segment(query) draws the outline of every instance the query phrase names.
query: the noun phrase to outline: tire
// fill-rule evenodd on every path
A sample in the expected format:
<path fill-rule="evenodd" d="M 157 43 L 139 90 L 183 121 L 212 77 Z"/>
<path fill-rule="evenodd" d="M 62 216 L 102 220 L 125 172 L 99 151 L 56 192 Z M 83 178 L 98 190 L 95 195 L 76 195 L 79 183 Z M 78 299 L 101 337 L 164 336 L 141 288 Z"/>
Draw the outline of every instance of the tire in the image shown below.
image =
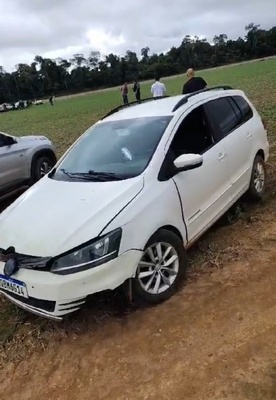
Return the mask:
<path fill-rule="evenodd" d="M 265 191 L 266 181 L 266 168 L 264 159 L 259 155 L 256 155 L 256 156 L 253 163 L 252 171 L 249 188 L 246 194 L 246 197 L 248 201 L 260 201 L 263 197 Z"/>
<path fill-rule="evenodd" d="M 136 275 L 133 281 L 132 292 L 133 290 L 133 297 L 135 301 L 146 304 L 155 304 L 163 302 L 172 296 L 177 290 L 182 280 L 184 279 L 187 267 L 187 259 L 186 252 L 184 248 L 182 240 L 175 234 L 170 231 L 161 229 L 155 233 L 151 238 L 145 247 L 144 252 L 137 269 Z M 167 261 L 175 257 L 177 258 L 165 267 L 163 260 L 160 264 L 157 260 L 158 252 L 160 253 L 159 259 L 164 257 Z M 165 252 L 169 252 L 167 256 Z M 147 276 L 141 276 L 142 274 Z"/>
<path fill-rule="evenodd" d="M 53 160 L 50 158 L 46 156 L 41 156 L 43 157 L 40 157 L 36 160 L 34 162 L 32 176 L 33 183 L 37 182 L 38 181 L 44 176 L 53 168 L 54 164 Z"/>

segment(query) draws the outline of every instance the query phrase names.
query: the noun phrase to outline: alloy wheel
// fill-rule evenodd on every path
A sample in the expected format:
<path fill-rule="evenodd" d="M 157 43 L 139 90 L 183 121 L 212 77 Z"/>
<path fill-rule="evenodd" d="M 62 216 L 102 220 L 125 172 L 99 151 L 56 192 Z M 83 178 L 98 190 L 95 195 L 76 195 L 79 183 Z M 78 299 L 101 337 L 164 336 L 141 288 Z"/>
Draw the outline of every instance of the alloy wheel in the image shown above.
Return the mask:
<path fill-rule="evenodd" d="M 43 161 L 40 166 L 40 176 L 41 178 L 48 174 L 50 172 L 51 168 L 50 164 L 48 163 L 50 162 L 44 161 Z"/>
<path fill-rule="evenodd" d="M 179 258 L 177 252 L 171 244 L 163 242 L 159 242 L 150 246 L 145 250 L 138 267 L 138 279 L 140 284 L 144 291 L 150 294 L 159 294 L 169 289 L 174 282 L 178 274 L 179 268 Z"/>
<path fill-rule="evenodd" d="M 265 172 L 263 164 L 261 162 L 257 162 L 254 168 L 254 185 L 257 192 L 260 193 L 262 192 L 264 187 L 265 181 Z"/>

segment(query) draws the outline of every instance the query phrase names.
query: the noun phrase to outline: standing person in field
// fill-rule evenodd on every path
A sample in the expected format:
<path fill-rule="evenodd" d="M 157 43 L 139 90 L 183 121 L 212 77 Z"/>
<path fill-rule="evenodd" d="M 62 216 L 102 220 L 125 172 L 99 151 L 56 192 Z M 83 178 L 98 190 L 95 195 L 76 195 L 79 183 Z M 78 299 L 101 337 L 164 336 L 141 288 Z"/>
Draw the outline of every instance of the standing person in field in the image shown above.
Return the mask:
<path fill-rule="evenodd" d="M 49 97 L 49 101 L 52 106 L 53 106 L 53 95 L 50 95 Z"/>
<path fill-rule="evenodd" d="M 128 101 L 128 86 L 126 81 L 122 86 L 121 89 L 121 93 L 124 106 L 125 104 L 126 106 L 129 102 Z"/>
<path fill-rule="evenodd" d="M 207 84 L 205 80 L 201 77 L 196 77 L 195 75 L 195 71 L 191 68 L 190 67 L 187 71 L 187 76 L 188 80 L 187 81 L 184 85 L 182 90 L 182 94 L 187 94 L 195 92 L 206 88 L 207 86 Z"/>
<path fill-rule="evenodd" d="M 166 92 L 166 88 L 164 84 L 165 83 L 160 82 L 160 78 L 158 77 L 156 77 L 155 82 L 151 87 L 151 92 L 154 98 L 157 97 L 161 97 L 165 96 Z"/>
<path fill-rule="evenodd" d="M 136 79 L 134 82 L 133 91 L 135 94 L 136 101 L 140 102 L 141 98 L 140 89 L 140 84 Z"/>

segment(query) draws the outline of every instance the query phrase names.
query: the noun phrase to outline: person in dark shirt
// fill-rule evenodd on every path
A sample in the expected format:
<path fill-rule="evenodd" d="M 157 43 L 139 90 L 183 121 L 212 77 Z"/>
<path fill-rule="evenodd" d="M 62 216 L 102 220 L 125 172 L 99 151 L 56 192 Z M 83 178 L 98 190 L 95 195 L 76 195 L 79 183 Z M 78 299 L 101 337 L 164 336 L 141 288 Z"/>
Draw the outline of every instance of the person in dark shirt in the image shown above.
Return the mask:
<path fill-rule="evenodd" d="M 139 82 L 136 79 L 134 82 L 133 91 L 135 94 L 136 101 L 140 102 L 141 99 L 140 86 Z"/>
<path fill-rule="evenodd" d="M 207 87 L 207 83 L 206 82 L 203 78 L 195 76 L 195 71 L 191 68 L 190 67 L 187 71 L 187 73 L 188 81 L 184 84 L 182 92 L 182 94 L 187 94 L 195 92 L 203 89 Z"/>

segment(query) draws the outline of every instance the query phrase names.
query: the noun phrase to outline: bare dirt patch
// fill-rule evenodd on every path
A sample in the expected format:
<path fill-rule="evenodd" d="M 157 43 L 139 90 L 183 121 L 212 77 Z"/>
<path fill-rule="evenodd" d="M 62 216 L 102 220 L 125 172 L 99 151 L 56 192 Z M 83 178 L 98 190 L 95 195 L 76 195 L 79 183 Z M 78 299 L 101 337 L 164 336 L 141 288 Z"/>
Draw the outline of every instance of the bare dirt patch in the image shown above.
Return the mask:
<path fill-rule="evenodd" d="M 276 349 L 275 345 L 276 329 L 276 223 L 272 221 L 276 218 L 275 201 L 275 179 L 271 166 L 268 193 L 264 203 L 252 206 L 240 204 L 230 215 L 230 225 L 221 222 L 206 235 L 190 253 L 191 264 L 188 282 L 178 294 L 164 304 L 152 308 L 138 309 L 121 303 L 115 295 L 96 300 L 77 316 L 62 324 L 48 322 L 24 313 L 17 317 L 21 327 L 2 350 L 2 368 L 0 380 L 0 392 L 5 400 L 16 400 L 19 394 L 22 400 L 46 400 L 55 398 L 60 400 L 91 399 L 196 399 L 276 399 Z"/>
<path fill-rule="evenodd" d="M 0 379 L 0 387 L 3 399 L 16 400 L 19 394 L 22 400 L 51 399 L 69 400 L 82 399 L 207 399 L 276 399 L 276 350 L 275 346 L 276 324 L 276 276 L 275 272 L 276 254 L 276 226 L 272 223 L 260 236 L 260 247 L 249 248 L 253 254 L 248 258 L 229 264 L 224 268 L 203 276 L 190 284 L 169 301 L 155 308 L 134 311 L 127 316 L 109 318 L 107 322 L 93 324 L 87 319 L 88 331 L 78 335 L 72 334 L 58 342 L 54 340 L 43 353 L 39 352 L 19 363 L 8 363 L 2 371 Z"/>

